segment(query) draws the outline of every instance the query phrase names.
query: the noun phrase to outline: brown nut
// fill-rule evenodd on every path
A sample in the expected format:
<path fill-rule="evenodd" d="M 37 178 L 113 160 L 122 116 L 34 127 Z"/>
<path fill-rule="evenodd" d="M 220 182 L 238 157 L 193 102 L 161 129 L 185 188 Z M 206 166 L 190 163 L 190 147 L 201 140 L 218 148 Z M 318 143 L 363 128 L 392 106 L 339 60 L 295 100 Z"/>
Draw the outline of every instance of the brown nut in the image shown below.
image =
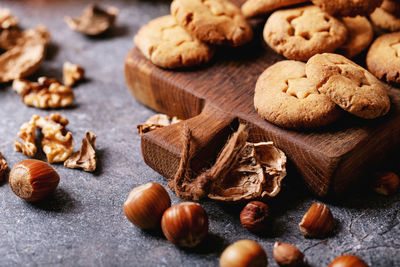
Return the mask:
<path fill-rule="evenodd" d="M 184 202 L 182 203 L 168 208 L 164 213 L 162 217 L 161 224 L 162 230 L 166 238 L 173 244 L 184 247 L 194 247 L 200 243 L 205 238 L 208 233 L 208 217 L 204 209 L 199 204 L 191 202 Z"/>
<path fill-rule="evenodd" d="M 250 231 L 255 232 L 261 232 L 267 229 L 267 222 L 269 215 L 269 210 L 268 206 L 264 203 L 259 201 L 251 201 L 244 207 L 240 214 L 240 219 L 242 226 Z"/>
<path fill-rule="evenodd" d="M 154 229 L 159 228 L 162 215 L 166 209 L 171 206 L 171 201 L 169 196 L 166 190 L 160 185 L 156 183 L 148 183 L 143 185 L 136 187 L 131 191 L 126 200 L 123 206 L 123 209 L 126 216 L 133 224 L 142 229 Z"/>
<path fill-rule="evenodd" d="M 304 262 L 304 254 L 295 246 L 290 244 L 278 242 L 276 242 L 274 246 L 273 252 L 273 256 L 275 260 L 279 266 L 287 266 L 292 267 L 299 266 L 303 266 Z"/>
<path fill-rule="evenodd" d="M 5 177 L 7 169 L 8 169 L 8 166 L 6 161 L 2 155 L 1 151 L 0 153 L 0 182 L 2 182 Z"/>
<path fill-rule="evenodd" d="M 324 237 L 333 229 L 334 225 L 334 218 L 330 210 L 326 205 L 319 203 L 314 203 L 303 217 L 301 222 L 299 223 L 299 227 L 302 234 L 306 237 Z"/>
<path fill-rule="evenodd" d="M 250 240 L 241 240 L 232 244 L 225 249 L 222 254 L 220 260 L 220 267 L 245 267 L 249 266 L 256 267 L 262 267 L 267 266 L 268 262 L 267 255 L 265 251 L 257 242 Z"/>
<path fill-rule="evenodd" d="M 399 178 L 396 173 L 390 172 L 381 172 L 376 174 L 376 176 L 375 180 L 373 184 L 374 189 L 378 194 L 387 195 L 385 196 L 390 195 L 395 193 L 398 189 L 400 184 Z"/>
<path fill-rule="evenodd" d="M 333 260 L 330 264 L 329 267 L 368 267 L 368 266 L 363 260 L 356 256 L 352 255 L 342 255 Z"/>
<path fill-rule="evenodd" d="M 43 199 L 55 190 L 59 183 L 60 178 L 58 174 L 50 165 L 45 162 L 39 160 L 29 159 L 21 162 L 14 166 L 11 171 L 9 177 L 9 183 L 12 190 L 16 195 L 25 200 L 29 202 L 37 201 Z"/>

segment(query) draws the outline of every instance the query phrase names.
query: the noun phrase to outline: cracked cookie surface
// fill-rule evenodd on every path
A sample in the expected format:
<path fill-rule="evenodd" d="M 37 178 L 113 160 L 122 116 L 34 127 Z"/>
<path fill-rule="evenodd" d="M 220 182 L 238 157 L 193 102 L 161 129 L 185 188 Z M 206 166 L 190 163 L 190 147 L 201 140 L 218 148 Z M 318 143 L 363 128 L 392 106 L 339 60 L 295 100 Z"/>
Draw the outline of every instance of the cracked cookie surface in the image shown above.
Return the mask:
<path fill-rule="evenodd" d="M 382 8 L 377 8 L 370 16 L 371 21 L 377 26 L 382 29 L 388 31 L 393 32 L 400 31 L 400 17 L 398 17 L 390 13 Z"/>
<path fill-rule="evenodd" d="M 339 48 L 338 53 L 342 54 L 348 58 L 352 58 L 356 56 L 366 49 L 372 41 L 374 35 L 372 25 L 366 17 L 358 16 L 353 18 L 349 17 L 342 18 L 342 22 L 344 23 L 348 30 L 348 37 L 346 43 Z"/>
<path fill-rule="evenodd" d="M 176 17 L 177 22 L 200 40 L 212 44 L 221 45 L 240 46 L 252 40 L 253 34 L 251 27 L 246 21 L 239 8 L 227 0 L 174 0 L 171 4 L 171 14 Z"/>
<path fill-rule="evenodd" d="M 313 6 L 302 7 L 284 10 L 274 12 L 269 18 L 264 28 L 263 36 L 266 43 L 278 53 L 283 54 L 286 58 L 295 60 L 306 61 L 315 54 L 327 52 L 333 52 L 345 42 L 347 38 L 347 30 L 343 23 L 328 14 L 317 7 Z"/>
<path fill-rule="evenodd" d="M 141 28 L 134 38 L 134 42 L 143 55 L 147 58 L 154 64 L 161 67 L 171 69 L 176 68 L 196 66 L 209 61 L 214 54 L 214 49 L 191 35 L 177 23 L 173 16 L 167 15 L 153 20 Z"/>
<path fill-rule="evenodd" d="M 314 4 L 322 9 L 328 13 L 335 16 L 344 17 L 353 17 L 359 15 L 364 16 L 368 15 L 381 5 L 382 0 L 311 0 Z"/>
<path fill-rule="evenodd" d="M 316 87 L 319 92 L 329 97 L 334 102 L 342 108 L 352 114 L 365 119 L 373 119 L 384 115 L 390 110 L 390 101 L 385 88 L 379 80 L 368 71 L 343 56 L 336 54 L 326 53 L 313 56 L 306 64 L 306 72 L 307 76 Z"/>
<path fill-rule="evenodd" d="M 369 50 L 367 56 L 367 60 L 366 60 L 368 68 L 374 75 L 381 79 L 391 82 L 395 83 L 400 84 L 400 31 L 395 33 L 387 34 L 381 36 L 374 41 Z"/>
<path fill-rule="evenodd" d="M 306 77 L 305 68 L 306 64 L 302 62 L 290 60 L 277 62 L 265 70 L 258 79 L 255 88 L 254 105 L 259 114 L 267 120 L 281 127 L 299 129 L 320 127 L 331 123 L 339 118 L 341 114 L 340 110 L 335 103 L 331 101 L 328 97 L 318 92 L 315 85 Z"/>
<path fill-rule="evenodd" d="M 248 0 L 242 5 L 241 9 L 244 16 L 248 18 L 267 14 L 269 12 L 275 10 L 279 8 L 297 4 L 308 2 L 308 0 Z"/>

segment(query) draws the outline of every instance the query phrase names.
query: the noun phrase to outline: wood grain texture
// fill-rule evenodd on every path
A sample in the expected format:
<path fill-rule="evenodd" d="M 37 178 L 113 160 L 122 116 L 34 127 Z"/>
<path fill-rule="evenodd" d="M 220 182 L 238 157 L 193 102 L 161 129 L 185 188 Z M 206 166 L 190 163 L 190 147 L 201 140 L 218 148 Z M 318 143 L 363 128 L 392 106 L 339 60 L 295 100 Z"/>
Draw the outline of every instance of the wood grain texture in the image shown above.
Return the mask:
<path fill-rule="evenodd" d="M 317 195 L 323 197 L 329 194 L 339 194 L 357 182 L 368 169 L 382 161 L 389 150 L 400 143 L 400 92 L 396 89 L 388 87 L 392 103 L 392 107 L 388 115 L 382 118 L 373 120 L 363 120 L 347 115 L 331 126 L 316 130 L 300 132 L 280 128 L 266 121 L 259 116 L 253 107 L 254 86 L 259 75 L 269 66 L 283 58 L 268 48 L 259 37 L 251 43 L 241 48 L 219 48 L 215 59 L 207 66 L 187 70 L 173 71 L 160 69 L 144 58 L 136 48 L 132 49 L 126 57 L 125 74 L 127 85 L 136 99 L 154 110 L 188 120 L 179 124 L 156 130 L 142 136 L 142 152 L 145 162 L 168 179 L 172 178 L 178 167 L 181 150 L 180 126 L 186 122 L 193 132 L 196 145 L 191 152 L 194 156 L 192 168 L 195 172 L 199 171 L 214 159 L 218 151 L 238 121 L 248 124 L 251 142 L 271 140 L 285 152 L 300 174 L 309 188 Z M 255 36 L 261 36 L 261 26 L 256 31 Z"/>

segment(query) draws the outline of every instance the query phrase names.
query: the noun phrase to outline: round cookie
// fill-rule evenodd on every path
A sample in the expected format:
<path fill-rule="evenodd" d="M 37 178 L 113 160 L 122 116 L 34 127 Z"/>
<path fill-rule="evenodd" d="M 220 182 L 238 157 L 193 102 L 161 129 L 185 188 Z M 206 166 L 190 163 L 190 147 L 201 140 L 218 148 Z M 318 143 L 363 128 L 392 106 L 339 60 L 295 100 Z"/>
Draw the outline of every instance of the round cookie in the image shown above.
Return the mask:
<path fill-rule="evenodd" d="M 391 32 L 400 31 L 400 17 L 397 17 L 381 8 L 377 8 L 370 16 L 371 21 L 377 26 L 382 29 Z"/>
<path fill-rule="evenodd" d="M 389 82 L 400 84 L 400 31 L 395 33 L 387 34 L 381 36 L 374 41 L 370 48 L 368 52 L 366 61 L 368 69 L 376 76 Z"/>
<path fill-rule="evenodd" d="M 262 1 L 258 0 L 247 0 L 242 6 L 241 8 L 243 15 L 247 18 L 263 15 L 264 15 L 271 11 L 275 10 L 279 8 L 297 4 L 308 2 L 308 0 L 266 0 Z"/>
<path fill-rule="evenodd" d="M 160 67 L 171 69 L 176 68 L 195 66 L 208 62 L 214 54 L 215 49 L 200 41 L 196 38 L 190 35 L 185 29 L 178 25 L 173 16 L 167 15 L 153 20 L 139 30 L 134 39 L 135 44 L 145 57 L 149 59 L 152 63 Z"/>
<path fill-rule="evenodd" d="M 386 11 L 398 17 L 400 16 L 400 2 L 397 0 L 384 0 L 381 6 L 379 7 Z"/>
<path fill-rule="evenodd" d="M 324 95 L 319 93 L 315 87 L 306 76 L 305 71 L 305 63 L 297 61 L 287 60 L 276 63 L 265 70 L 258 79 L 255 88 L 254 105 L 259 114 L 267 120 L 281 127 L 298 129 L 309 128 L 313 128 L 327 125 L 339 118 L 341 114 L 340 109 L 329 98 Z"/>
<path fill-rule="evenodd" d="M 311 0 L 315 5 L 320 7 L 321 9 L 334 16 L 343 17 L 353 17 L 359 15 L 364 16 L 368 15 L 381 5 L 382 0 Z"/>
<path fill-rule="evenodd" d="M 336 54 L 325 53 L 313 56 L 306 64 L 306 72 L 307 76 L 316 86 L 319 92 L 327 96 L 338 105 L 345 110 L 359 117 L 367 119 L 371 119 L 385 115 L 390 110 L 390 101 L 385 88 L 381 82 L 374 76 L 366 70 L 343 56 Z"/>
<path fill-rule="evenodd" d="M 342 54 L 348 58 L 352 58 L 356 56 L 366 49 L 372 41 L 374 34 L 372 25 L 366 17 L 357 16 L 353 18 L 351 17 L 346 17 L 342 18 L 342 22 L 344 23 L 348 30 L 348 37 L 346 43 L 338 49 L 338 53 Z"/>
<path fill-rule="evenodd" d="M 309 6 L 277 11 L 270 16 L 265 25 L 263 34 L 265 42 L 278 53 L 283 54 L 286 58 L 295 60 L 306 61 L 315 54 L 334 51 L 342 45 L 347 40 L 347 30 L 343 23 L 315 6 Z"/>
<path fill-rule="evenodd" d="M 252 40 L 253 34 L 251 27 L 246 21 L 239 8 L 227 0 L 174 0 L 171 4 L 171 14 L 176 17 L 177 22 L 200 40 L 212 44 L 221 45 L 240 46 Z"/>

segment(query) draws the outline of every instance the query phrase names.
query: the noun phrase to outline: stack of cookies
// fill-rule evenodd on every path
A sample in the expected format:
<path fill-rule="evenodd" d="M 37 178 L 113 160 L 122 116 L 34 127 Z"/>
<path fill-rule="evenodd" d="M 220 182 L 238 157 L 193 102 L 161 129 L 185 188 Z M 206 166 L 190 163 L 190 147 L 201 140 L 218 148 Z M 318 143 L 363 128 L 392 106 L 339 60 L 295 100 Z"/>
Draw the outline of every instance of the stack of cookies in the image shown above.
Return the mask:
<path fill-rule="evenodd" d="M 154 64 L 160 67 L 170 69 L 195 66 L 209 62 L 213 56 L 215 51 L 215 45 L 227 45 L 235 47 L 240 46 L 252 40 L 253 34 L 251 27 L 246 21 L 239 8 L 227 0 L 174 0 L 171 4 L 171 15 L 164 16 L 153 20 L 139 30 L 134 39 L 137 47 L 142 53 L 146 57 Z"/>

